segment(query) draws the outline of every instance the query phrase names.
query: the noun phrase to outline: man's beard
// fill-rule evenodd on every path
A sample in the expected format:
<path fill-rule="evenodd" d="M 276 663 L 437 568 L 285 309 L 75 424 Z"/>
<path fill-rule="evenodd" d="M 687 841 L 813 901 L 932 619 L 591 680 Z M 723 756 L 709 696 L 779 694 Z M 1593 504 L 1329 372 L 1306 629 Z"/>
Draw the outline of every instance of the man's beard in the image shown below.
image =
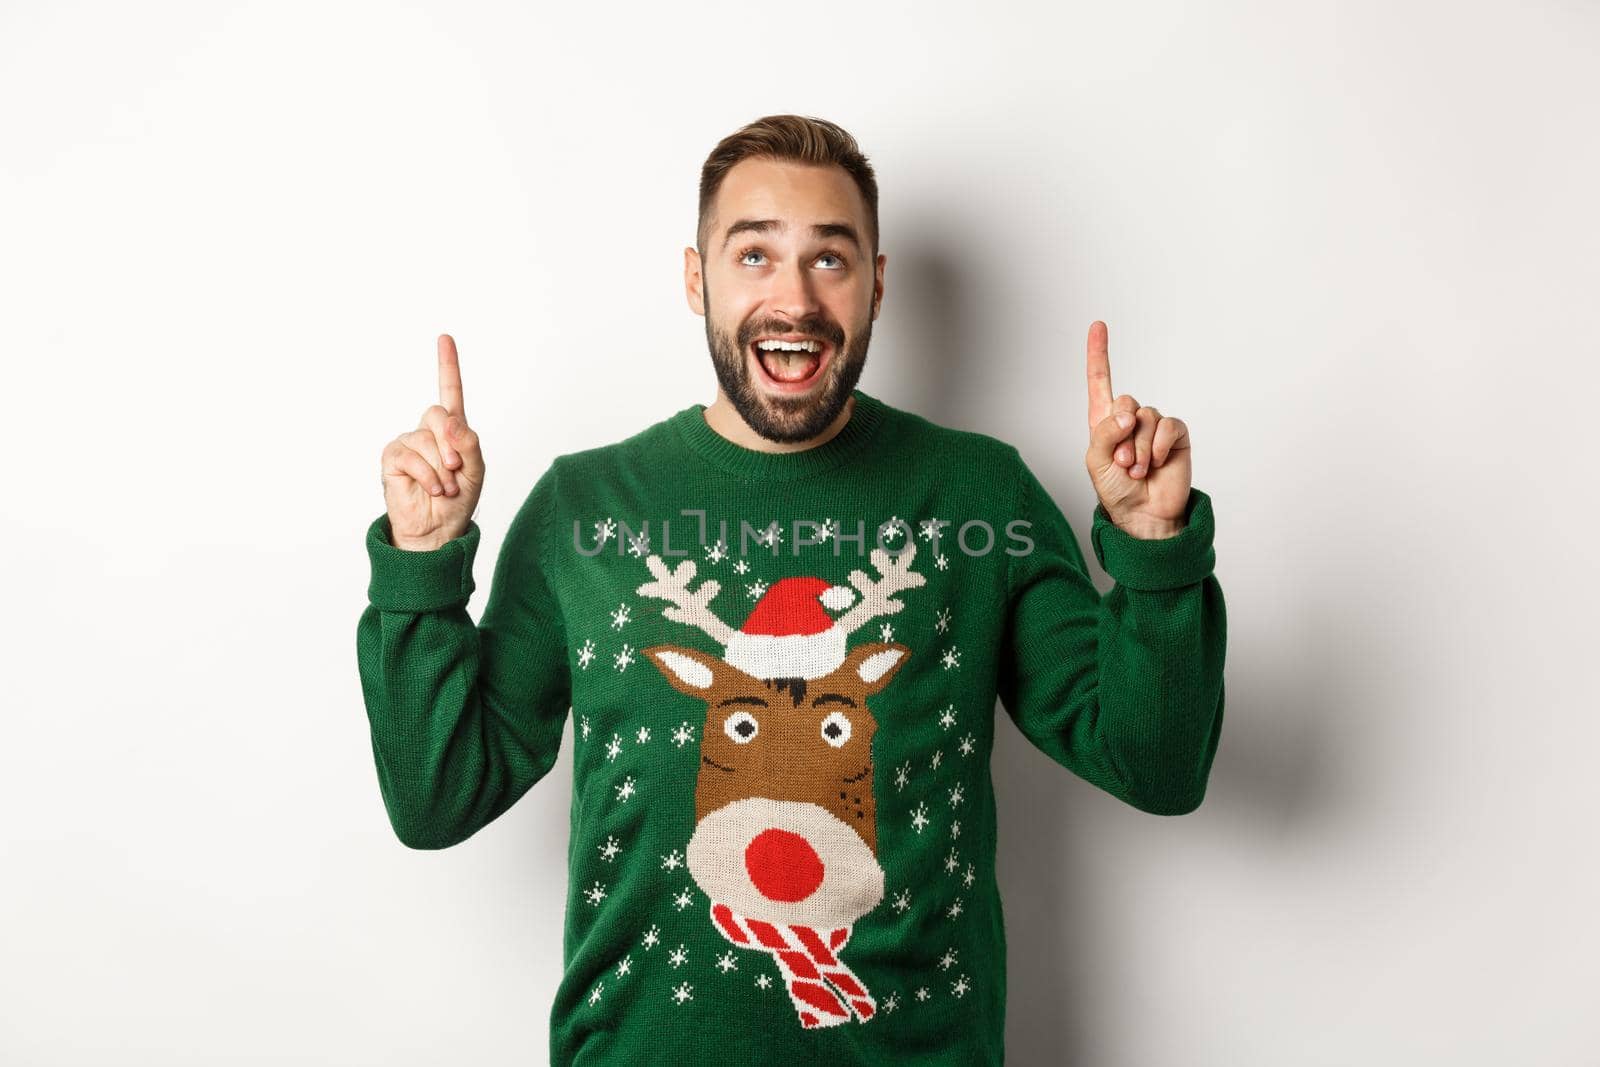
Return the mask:
<path fill-rule="evenodd" d="M 707 294 L 706 332 L 717 380 L 740 416 L 758 435 L 777 442 L 790 443 L 814 439 L 834 422 L 855 388 L 863 370 L 871 335 L 871 317 L 845 348 L 839 328 L 817 320 L 805 320 L 790 326 L 775 323 L 765 328 L 749 327 L 733 338 L 714 327 Z M 749 343 L 760 335 L 797 333 L 827 341 L 833 347 L 833 356 L 823 372 L 824 379 L 817 393 L 801 397 L 770 396 L 762 392 L 753 380 L 748 361 Z"/>

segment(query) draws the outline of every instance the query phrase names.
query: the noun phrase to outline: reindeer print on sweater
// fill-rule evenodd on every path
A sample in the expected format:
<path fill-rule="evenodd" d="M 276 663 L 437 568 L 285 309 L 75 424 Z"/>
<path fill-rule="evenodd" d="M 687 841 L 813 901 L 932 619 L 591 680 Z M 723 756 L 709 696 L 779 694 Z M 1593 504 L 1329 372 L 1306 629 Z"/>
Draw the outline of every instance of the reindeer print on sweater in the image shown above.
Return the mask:
<path fill-rule="evenodd" d="M 894 614 L 904 606 L 895 596 L 925 583 L 911 568 L 915 544 L 893 557 L 879 547 L 869 557 L 880 574 L 874 580 L 858 569 L 848 576 L 853 589 L 808 576 L 790 576 L 774 582 L 737 631 L 716 615 L 709 604 L 721 587 L 713 578 L 692 589 L 697 564 L 687 558 L 672 570 L 655 554 L 646 560 L 654 579 L 639 586 L 638 593 L 670 601 L 665 617 L 700 629 L 725 647 L 721 658 L 682 645 L 659 645 L 642 650 L 675 688 L 706 703 L 695 804 L 695 830 L 687 849 L 687 868 L 711 900 L 710 919 L 721 934 L 739 948 L 771 954 L 803 1028 L 871 1020 L 878 1005 L 842 957 L 854 922 L 884 899 L 884 873 L 878 861 L 872 742 L 877 727 L 867 700 L 888 684 L 911 650 L 895 642 L 867 641 L 848 648 L 848 637 L 873 619 Z M 846 610 L 836 619 L 827 609 Z"/>

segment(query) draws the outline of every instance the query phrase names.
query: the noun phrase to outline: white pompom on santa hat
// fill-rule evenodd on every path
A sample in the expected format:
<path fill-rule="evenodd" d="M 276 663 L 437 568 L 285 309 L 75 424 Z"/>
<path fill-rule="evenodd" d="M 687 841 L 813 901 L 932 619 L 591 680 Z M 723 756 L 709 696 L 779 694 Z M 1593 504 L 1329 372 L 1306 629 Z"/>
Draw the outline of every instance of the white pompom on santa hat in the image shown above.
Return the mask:
<path fill-rule="evenodd" d="M 767 589 L 739 630 L 734 632 L 725 649 L 723 660 L 760 679 L 796 677 L 811 680 L 834 672 L 845 660 L 847 635 L 825 609 L 844 610 L 853 604 L 856 595 L 850 587 L 834 585 L 818 577 L 796 576 L 780 579 Z"/>

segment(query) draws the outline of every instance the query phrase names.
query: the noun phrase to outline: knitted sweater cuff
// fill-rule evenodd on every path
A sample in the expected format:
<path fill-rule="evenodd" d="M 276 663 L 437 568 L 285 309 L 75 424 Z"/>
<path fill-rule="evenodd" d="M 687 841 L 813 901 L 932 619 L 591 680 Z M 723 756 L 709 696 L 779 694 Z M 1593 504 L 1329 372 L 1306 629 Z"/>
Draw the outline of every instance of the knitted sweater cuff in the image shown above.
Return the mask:
<path fill-rule="evenodd" d="M 1141 591 L 1158 591 L 1179 588 L 1199 582 L 1211 574 L 1215 566 L 1213 509 L 1210 496 L 1196 487 L 1191 487 L 1182 529 L 1174 536 L 1158 539 L 1139 539 L 1116 526 L 1102 504 L 1096 504 L 1091 533 L 1091 542 L 1097 559 L 1105 571 L 1121 585 Z"/>
<path fill-rule="evenodd" d="M 473 563 L 481 532 L 475 521 L 470 523 L 465 533 L 432 551 L 406 551 L 393 546 L 387 514 L 382 514 L 367 529 L 366 545 L 371 567 L 368 597 L 372 605 L 380 611 L 417 613 L 465 605 L 474 590 Z"/>

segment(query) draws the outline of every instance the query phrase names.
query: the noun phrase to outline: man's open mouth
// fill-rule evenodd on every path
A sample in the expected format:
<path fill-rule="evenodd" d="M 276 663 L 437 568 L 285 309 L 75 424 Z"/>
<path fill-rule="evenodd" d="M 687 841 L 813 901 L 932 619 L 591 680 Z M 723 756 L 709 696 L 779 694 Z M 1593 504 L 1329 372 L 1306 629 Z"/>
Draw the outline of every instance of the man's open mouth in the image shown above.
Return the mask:
<path fill-rule="evenodd" d="M 752 342 L 748 348 L 768 386 L 784 390 L 804 389 L 815 383 L 830 360 L 833 347 L 830 342 L 808 337 L 762 337 Z"/>

